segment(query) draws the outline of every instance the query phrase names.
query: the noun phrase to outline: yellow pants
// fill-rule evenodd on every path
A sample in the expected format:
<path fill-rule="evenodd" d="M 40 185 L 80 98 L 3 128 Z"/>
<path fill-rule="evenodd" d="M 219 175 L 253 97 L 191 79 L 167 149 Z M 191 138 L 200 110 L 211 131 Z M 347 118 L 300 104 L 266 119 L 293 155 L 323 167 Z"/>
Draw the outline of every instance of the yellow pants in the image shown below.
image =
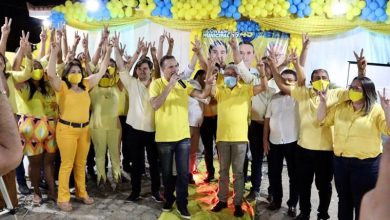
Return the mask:
<path fill-rule="evenodd" d="M 97 170 L 97 183 L 99 183 L 101 178 L 103 178 L 104 183 L 107 178 L 105 170 L 105 157 L 108 146 L 109 153 L 112 167 L 112 171 L 113 177 L 115 182 L 118 182 L 121 174 L 120 169 L 120 154 L 119 150 L 120 146 L 121 129 L 112 129 L 108 130 L 100 129 L 90 129 L 91 133 L 91 137 L 94 145 L 95 151 L 95 158 Z"/>
<path fill-rule="evenodd" d="M 70 200 L 69 181 L 70 175 L 73 169 L 74 173 L 75 185 L 76 192 L 75 190 L 76 197 L 84 198 L 88 196 L 86 189 L 85 180 L 85 175 L 86 161 L 90 145 L 89 126 L 82 128 L 74 128 L 70 126 L 58 122 L 56 128 L 56 138 L 61 157 L 61 164 L 59 174 L 58 202 L 67 202 Z"/>

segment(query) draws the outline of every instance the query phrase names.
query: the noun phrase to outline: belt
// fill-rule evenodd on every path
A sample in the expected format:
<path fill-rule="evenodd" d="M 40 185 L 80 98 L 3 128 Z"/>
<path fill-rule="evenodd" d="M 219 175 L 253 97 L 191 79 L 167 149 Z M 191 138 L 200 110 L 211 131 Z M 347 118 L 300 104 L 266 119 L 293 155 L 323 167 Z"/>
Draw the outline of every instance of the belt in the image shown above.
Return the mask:
<path fill-rule="evenodd" d="M 89 122 L 83 123 L 77 123 L 66 121 L 60 118 L 59 121 L 60 123 L 76 128 L 82 128 L 88 126 Z"/>

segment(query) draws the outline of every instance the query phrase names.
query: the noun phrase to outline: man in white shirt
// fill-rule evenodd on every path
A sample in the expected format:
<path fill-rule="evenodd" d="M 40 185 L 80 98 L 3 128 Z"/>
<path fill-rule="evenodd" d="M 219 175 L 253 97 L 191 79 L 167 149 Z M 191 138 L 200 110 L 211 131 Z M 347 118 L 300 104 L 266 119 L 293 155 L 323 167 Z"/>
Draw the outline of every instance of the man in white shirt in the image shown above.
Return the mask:
<path fill-rule="evenodd" d="M 150 84 L 152 81 L 151 71 L 153 64 L 150 60 L 145 58 L 140 60 L 137 64 L 139 69 L 137 78 L 130 76 L 129 71 L 125 69 L 118 45 L 120 40 L 116 37 L 114 42 L 115 52 L 115 57 L 117 62 L 120 78 L 121 81 L 128 93 L 129 101 L 129 111 L 128 111 L 126 123 L 130 125 L 128 134 L 123 135 L 129 135 L 132 141 L 132 165 L 131 176 L 132 192 L 126 200 L 128 202 L 135 202 L 140 198 L 141 184 L 141 180 L 144 164 L 144 153 L 146 147 L 147 157 L 150 167 L 152 197 L 157 202 L 163 202 L 159 191 L 161 183 L 160 182 L 160 174 L 158 162 L 158 153 L 155 138 L 155 134 L 154 111 L 150 103 L 149 88 Z"/>
<path fill-rule="evenodd" d="M 296 180 L 295 161 L 295 153 L 297 146 L 298 132 L 299 128 L 298 115 L 298 103 L 291 97 L 281 91 L 273 96 L 267 108 L 264 124 L 263 143 L 264 153 L 268 154 L 269 162 L 270 183 L 272 187 L 271 191 L 273 200 L 266 209 L 273 210 L 278 210 L 281 206 L 283 193 L 281 176 L 283 167 L 283 159 L 286 158 L 290 187 L 288 204 L 288 214 L 291 218 L 296 216 L 296 207 L 298 200 L 298 192 Z M 286 84 L 291 85 L 296 84 L 297 78 L 296 74 L 293 70 L 287 69 L 282 72 L 281 74 Z"/>

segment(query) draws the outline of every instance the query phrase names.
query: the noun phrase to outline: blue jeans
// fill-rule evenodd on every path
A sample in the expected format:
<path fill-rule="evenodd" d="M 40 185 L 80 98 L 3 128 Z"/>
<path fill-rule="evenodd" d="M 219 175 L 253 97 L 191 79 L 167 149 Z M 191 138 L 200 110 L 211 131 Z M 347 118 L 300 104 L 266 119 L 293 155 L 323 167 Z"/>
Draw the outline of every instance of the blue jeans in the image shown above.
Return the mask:
<path fill-rule="evenodd" d="M 173 142 L 157 142 L 157 146 L 162 166 L 162 170 L 164 190 L 164 196 L 167 202 L 172 202 L 176 199 L 176 202 L 179 209 L 186 207 L 188 202 L 187 198 L 188 194 L 189 154 L 190 146 L 190 142 L 188 138 L 179 141 Z M 175 159 L 177 174 L 176 179 L 172 174 L 173 155 Z M 176 186 L 176 190 L 177 200 L 175 197 L 173 194 L 175 190 Z"/>
<path fill-rule="evenodd" d="M 359 219 L 360 205 L 363 195 L 370 190 L 374 188 L 378 177 L 379 164 L 381 155 L 375 158 L 371 158 L 362 160 L 357 158 L 353 158 L 337 157 L 337 155 L 334 159 L 334 170 L 335 184 L 339 199 L 338 206 L 338 218 L 342 220 L 353 220 L 354 210 L 355 212 L 355 219 Z"/>
<path fill-rule="evenodd" d="M 24 156 L 23 156 L 20 164 L 16 169 L 16 179 L 19 187 L 20 186 L 27 186 L 25 175 L 25 171 L 23 162 Z"/>

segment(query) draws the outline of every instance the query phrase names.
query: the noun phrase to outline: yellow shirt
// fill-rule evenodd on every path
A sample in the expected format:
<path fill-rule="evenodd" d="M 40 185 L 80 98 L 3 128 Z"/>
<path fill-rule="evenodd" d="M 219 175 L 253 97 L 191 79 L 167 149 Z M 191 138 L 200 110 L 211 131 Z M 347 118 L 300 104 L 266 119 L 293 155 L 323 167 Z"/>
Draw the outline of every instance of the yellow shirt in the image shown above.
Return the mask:
<path fill-rule="evenodd" d="M 251 99 L 253 95 L 253 85 L 241 84 L 238 83 L 233 89 L 229 89 L 226 85 L 218 86 L 216 90 L 216 94 L 215 96 L 218 102 L 218 113 L 217 130 L 216 141 L 224 141 L 233 142 L 244 141 L 248 141 L 248 117 L 249 111 L 251 107 Z"/>
<path fill-rule="evenodd" d="M 301 147 L 312 150 L 316 150 L 331 151 L 333 143 L 332 142 L 332 133 L 330 127 L 321 127 L 317 121 L 317 111 L 320 101 L 319 97 L 313 89 L 304 86 L 300 87 L 291 87 L 291 96 L 296 99 L 299 104 L 299 108 L 300 126 L 298 143 Z M 348 91 L 341 89 L 333 89 L 327 91 L 327 106 L 330 107 L 340 102 L 348 100 Z"/>
<path fill-rule="evenodd" d="M 120 124 L 118 116 L 119 116 L 118 112 L 119 104 L 119 94 L 120 92 L 117 86 L 109 87 L 105 88 L 96 86 L 90 93 L 92 114 L 91 112 L 90 127 L 92 129 L 105 129 L 103 130 L 120 129 Z"/>
<path fill-rule="evenodd" d="M 60 118 L 69 122 L 82 123 L 88 122 L 89 118 L 89 111 L 91 100 L 88 92 L 89 88 L 89 84 L 87 80 L 82 80 L 85 86 L 85 90 L 81 92 L 76 92 L 69 88 L 63 80 L 61 83 L 61 87 L 59 93 L 58 91 L 59 106 Z"/>
<path fill-rule="evenodd" d="M 189 126 L 188 111 L 188 97 L 194 89 L 192 85 L 185 81 L 183 82 L 188 86 L 184 89 L 179 83 L 176 83 L 175 87 L 170 91 L 164 103 L 155 113 L 156 138 L 156 142 L 170 142 L 179 141 L 186 138 L 190 138 Z M 150 97 L 153 98 L 158 96 L 161 94 L 168 84 L 168 81 L 163 77 L 160 78 L 151 82 L 149 90 Z"/>
<path fill-rule="evenodd" d="M 333 151 L 336 156 L 359 158 L 359 159 L 376 158 L 382 151 L 381 133 L 382 134 L 390 135 L 390 130 L 387 126 L 384 112 L 379 104 L 375 104 L 368 115 L 364 116 L 362 110 L 358 111 L 354 111 L 351 101 L 346 101 L 329 109 L 326 117 L 321 125 L 328 126 L 334 126 L 334 140 Z"/>
<path fill-rule="evenodd" d="M 119 99 L 118 114 L 121 116 L 127 116 L 127 115 L 129 108 L 129 99 L 128 94 L 126 89 L 124 88 L 121 90 L 120 91 L 118 87 L 119 93 Z"/>

